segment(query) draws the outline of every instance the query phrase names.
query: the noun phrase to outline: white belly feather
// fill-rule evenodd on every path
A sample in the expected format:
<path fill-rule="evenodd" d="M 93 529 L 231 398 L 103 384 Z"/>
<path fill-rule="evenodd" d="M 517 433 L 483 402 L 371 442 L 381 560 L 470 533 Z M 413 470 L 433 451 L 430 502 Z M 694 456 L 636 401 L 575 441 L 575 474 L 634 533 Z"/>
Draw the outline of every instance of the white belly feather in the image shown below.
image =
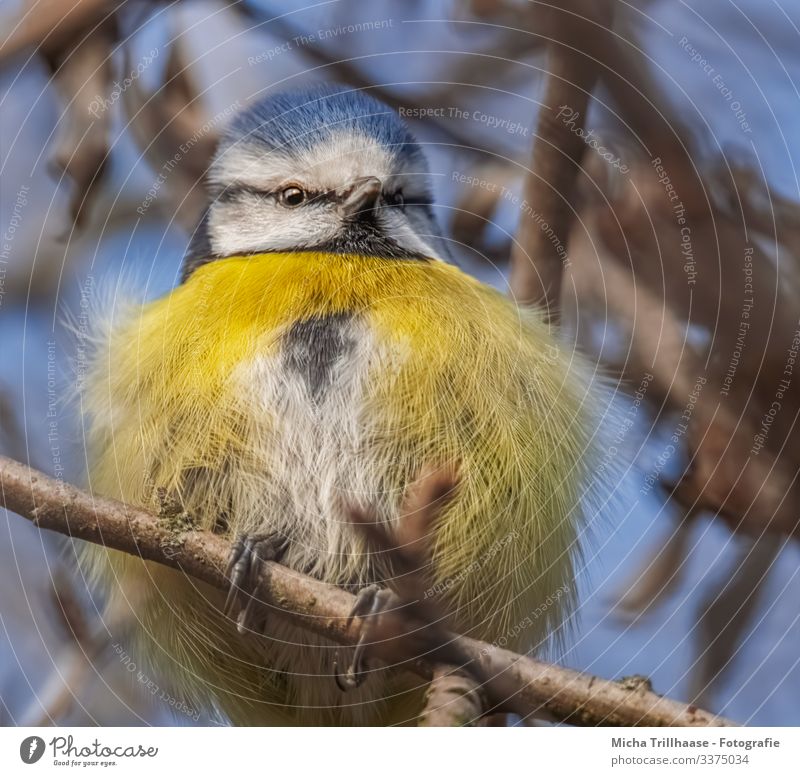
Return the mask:
<path fill-rule="evenodd" d="M 310 350 L 304 350 L 308 342 L 286 340 L 278 354 L 260 357 L 253 363 L 242 367 L 238 376 L 251 417 L 260 418 L 255 466 L 242 467 L 231 473 L 237 502 L 235 528 L 241 532 L 285 535 L 291 542 L 282 563 L 329 582 L 356 589 L 381 579 L 370 566 L 364 543 L 351 525 L 350 510 L 353 506 L 376 508 L 383 518 L 395 514 L 402 494 L 385 492 L 385 467 L 391 463 L 379 458 L 370 440 L 371 423 L 366 388 L 370 372 L 379 361 L 383 369 L 397 368 L 404 357 L 396 348 L 378 344 L 363 320 L 349 319 L 336 324 L 337 346 L 321 364 L 313 348 L 321 348 L 318 330 Z M 290 696 L 299 706 L 351 707 L 352 722 L 370 720 L 376 712 L 373 702 L 385 696 L 386 686 L 379 671 L 361 688 L 343 696 L 332 675 L 335 645 L 271 617 L 264 642 L 268 652 L 264 664 L 285 674 Z M 350 650 L 339 650 L 346 664 Z"/>
<path fill-rule="evenodd" d="M 398 368 L 401 355 L 394 349 L 379 345 L 363 320 L 349 318 L 323 322 L 329 330 L 323 337 L 317 329 L 284 336 L 279 353 L 262 357 L 243 368 L 239 377 L 251 416 L 259 418 L 257 448 L 264 467 L 261 486 L 248 479 L 259 474 L 248 468 L 238 494 L 245 499 L 258 492 L 257 503 L 238 511 L 236 527 L 241 531 L 285 534 L 291 541 L 285 562 L 294 568 L 338 584 L 361 585 L 371 582 L 364 547 L 350 524 L 350 510 L 354 507 L 375 508 L 383 518 L 395 513 L 401 494 L 385 493 L 385 469 L 392 461 L 381 460 L 369 435 L 374 424 L 370 414 L 367 385 L 378 361 L 382 370 Z"/>

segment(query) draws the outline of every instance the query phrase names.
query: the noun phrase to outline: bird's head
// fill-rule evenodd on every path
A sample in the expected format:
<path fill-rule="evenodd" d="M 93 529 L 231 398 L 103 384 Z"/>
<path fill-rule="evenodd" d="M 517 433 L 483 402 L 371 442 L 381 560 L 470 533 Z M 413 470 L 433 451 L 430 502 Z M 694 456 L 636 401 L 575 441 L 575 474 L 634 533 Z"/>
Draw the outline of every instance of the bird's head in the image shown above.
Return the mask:
<path fill-rule="evenodd" d="M 419 146 L 405 124 L 395 112 L 367 94 L 341 86 L 320 86 L 273 95 L 246 108 L 233 120 L 221 142 L 209 174 L 211 199 L 208 210 L 192 241 L 184 263 L 184 277 L 201 264 L 224 256 L 310 250 L 406 259 L 445 257 L 447 251 L 433 215 L 427 163 Z"/>

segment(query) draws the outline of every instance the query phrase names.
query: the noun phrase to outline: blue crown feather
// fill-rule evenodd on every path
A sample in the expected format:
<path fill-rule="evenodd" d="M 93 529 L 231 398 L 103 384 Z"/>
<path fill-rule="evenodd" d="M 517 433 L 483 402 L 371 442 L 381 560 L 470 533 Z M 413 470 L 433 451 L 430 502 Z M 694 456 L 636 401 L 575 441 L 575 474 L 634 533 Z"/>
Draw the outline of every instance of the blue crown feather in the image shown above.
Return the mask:
<path fill-rule="evenodd" d="M 223 141 L 223 146 L 244 141 L 254 141 L 271 149 L 290 153 L 294 150 L 305 150 L 317 145 L 336 132 L 348 130 L 361 133 L 375 140 L 398 155 L 416 155 L 421 153 L 413 135 L 401 118 L 388 106 L 366 93 L 341 84 L 322 84 L 270 95 L 250 105 L 236 116 L 229 126 Z"/>

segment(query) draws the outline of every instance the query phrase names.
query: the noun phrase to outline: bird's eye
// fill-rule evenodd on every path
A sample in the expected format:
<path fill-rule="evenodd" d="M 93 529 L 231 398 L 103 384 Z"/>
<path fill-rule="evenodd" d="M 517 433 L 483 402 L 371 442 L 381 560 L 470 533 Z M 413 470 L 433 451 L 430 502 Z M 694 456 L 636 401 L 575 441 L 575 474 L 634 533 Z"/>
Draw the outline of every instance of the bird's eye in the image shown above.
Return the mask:
<path fill-rule="evenodd" d="M 297 207 L 303 203 L 306 199 L 306 192 L 302 189 L 296 186 L 289 186 L 280 191 L 279 196 L 279 200 L 282 205 L 292 208 Z"/>

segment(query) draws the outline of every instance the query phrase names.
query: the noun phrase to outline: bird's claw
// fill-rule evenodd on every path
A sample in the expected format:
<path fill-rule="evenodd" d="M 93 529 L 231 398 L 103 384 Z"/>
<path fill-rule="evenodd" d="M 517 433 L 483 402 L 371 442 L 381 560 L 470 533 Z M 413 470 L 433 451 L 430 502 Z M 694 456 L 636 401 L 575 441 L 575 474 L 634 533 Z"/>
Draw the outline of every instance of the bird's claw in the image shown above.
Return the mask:
<path fill-rule="evenodd" d="M 238 608 L 237 629 L 242 634 L 248 631 L 262 631 L 266 620 L 265 615 L 259 606 L 258 591 L 263 563 L 269 561 L 279 561 L 286 549 L 288 543 L 285 537 L 277 534 L 240 534 L 233 544 L 226 572 L 230 585 L 224 607 L 224 613 L 231 617 Z"/>
<path fill-rule="evenodd" d="M 363 620 L 359 636 L 351 661 L 343 674 L 339 669 L 339 657 L 337 652 L 334 658 L 334 674 L 337 685 L 343 692 L 360 687 L 366 681 L 368 668 L 366 657 L 375 620 L 381 613 L 398 607 L 398 600 L 392 590 L 372 584 L 358 591 L 354 605 L 348 617 L 347 626 L 348 628 L 356 617 Z"/>

